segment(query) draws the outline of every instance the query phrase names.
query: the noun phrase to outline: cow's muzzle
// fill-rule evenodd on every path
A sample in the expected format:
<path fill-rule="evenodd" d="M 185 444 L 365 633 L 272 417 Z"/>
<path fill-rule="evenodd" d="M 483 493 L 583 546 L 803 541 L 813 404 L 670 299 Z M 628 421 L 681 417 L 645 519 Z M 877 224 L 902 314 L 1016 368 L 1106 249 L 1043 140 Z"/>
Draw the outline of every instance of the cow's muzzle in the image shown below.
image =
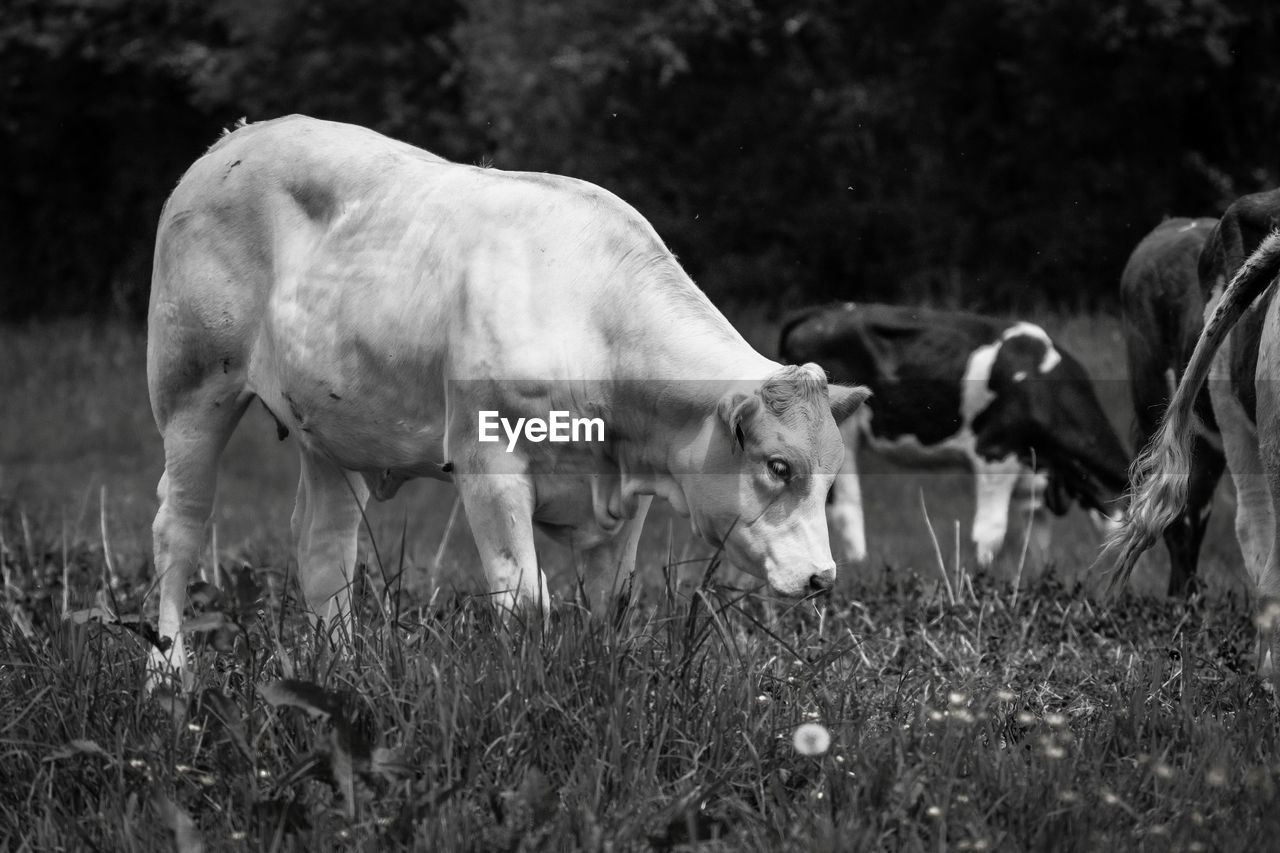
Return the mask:
<path fill-rule="evenodd" d="M 811 594 L 820 595 L 825 595 L 830 593 L 834 585 L 835 579 L 835 573 L 834 568 L 810 575 L 808 586 Z"/>

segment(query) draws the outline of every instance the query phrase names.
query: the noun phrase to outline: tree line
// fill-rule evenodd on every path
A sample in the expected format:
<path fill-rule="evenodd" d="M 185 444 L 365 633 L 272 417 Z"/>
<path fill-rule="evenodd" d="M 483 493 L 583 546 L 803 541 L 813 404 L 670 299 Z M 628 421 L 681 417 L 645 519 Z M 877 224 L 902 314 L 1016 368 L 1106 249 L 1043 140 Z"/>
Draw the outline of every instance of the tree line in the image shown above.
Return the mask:
<path fill-rule="evenodd" d="M 1238 195 L 1276 186 L 1280 96 L 1279 8 L 1264 0 L 728 0 L 544 0 L 7 0 L 0 16 L 0 318 L 107 312 L 136 318 L 145 312 L 155 225 L 163 201 L 190 162 L 239 118 L 260 120 L 295 112 L 366 125 L 459 161 L 574 175 L 611 189 L 643 212 L 713 299 L 784 306 L 827 298 L 930 302 L 989 310 L 1112 306 L 1123 261 L 1138 239 L 1166 215 L 1217 215 Z"/>

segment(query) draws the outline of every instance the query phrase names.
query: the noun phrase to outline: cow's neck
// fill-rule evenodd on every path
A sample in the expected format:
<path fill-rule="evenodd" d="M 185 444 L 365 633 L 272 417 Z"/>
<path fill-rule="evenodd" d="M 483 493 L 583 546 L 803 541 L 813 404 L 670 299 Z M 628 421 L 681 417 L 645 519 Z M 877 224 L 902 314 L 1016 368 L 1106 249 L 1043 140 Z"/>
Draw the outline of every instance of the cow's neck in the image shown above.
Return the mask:
<path fill-rule="evenodd" d="M 689 515 L 689 506 L 681 483 L 691 472 L 702 471 L 710 442 L 729 437 L 716 412 L 721 399 L 731 392 L 755 393 L 765 379 L 782 367 L 756 352 L 707 301 L 703 310 L 697 303 L 677 305 L 657 299 L 646 300 L 632 296 L 630 314 L 624 318 L 632 345 L 624 348 L 614 374 L 623 381 L 615 385 L 615 399 L 609 401 L 616 439 L 611 448 L 620 474 L 615 491 L 625 514 L 632 514 L 638 495 L 651 494 L 667 500 L 678 514 Z M 706 299 L 695 289 L 688 300 Z"/>
<path fill-rule="evenodd" d="M 681 273 L 681 279 L 664 283 L 636 282 L 629 286 L 626 295 L 607 308 L 611 315 L 607 322 L 614 340 L 626 343 L 617 350 L 613 377 L 636 381 L 759 380 L 778 369 L 778 365 L 756 352 L 696 286 Z"/>

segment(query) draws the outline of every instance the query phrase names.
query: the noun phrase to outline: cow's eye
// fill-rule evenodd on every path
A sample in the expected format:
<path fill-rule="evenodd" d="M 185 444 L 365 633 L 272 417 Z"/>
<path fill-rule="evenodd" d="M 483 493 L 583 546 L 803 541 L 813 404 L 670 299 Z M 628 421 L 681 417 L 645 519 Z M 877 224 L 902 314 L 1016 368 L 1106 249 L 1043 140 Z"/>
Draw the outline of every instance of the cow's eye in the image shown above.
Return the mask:
<path fill-rule="evenodd" d="M 785 481 L 789 480 L 791 476 L 791 467 L 784 459 L 775 458 L 768 461 L 767 466 L 771 474 L 780 480 Z"/>

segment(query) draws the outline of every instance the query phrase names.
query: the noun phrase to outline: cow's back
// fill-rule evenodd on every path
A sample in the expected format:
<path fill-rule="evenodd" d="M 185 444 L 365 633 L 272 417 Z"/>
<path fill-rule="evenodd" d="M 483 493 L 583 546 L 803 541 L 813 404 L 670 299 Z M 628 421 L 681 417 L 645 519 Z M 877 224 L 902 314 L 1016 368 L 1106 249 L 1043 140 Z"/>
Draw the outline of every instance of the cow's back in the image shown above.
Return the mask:
<path fill-rule="evenodd" d="M 963 382 L 970 359 L 976 349 L 997 340 L 1005 324 L 976 315 L 923 308 L 877 304 L 837 303 L 797 315 L 784 324 L 780 348 L 782 359 L 794 362 L 814 361 L 824 366 L 835 382 L 858 382 L 872 388 L 873 394 L 867 405 L 873 414 L 872 427 L 877 436 L 892 441 L 909 435 L 925 446 L 936 445 L 954 436 L 962 426 Z"/>
<path fill-rule="evenodd" d="M 221 140 L 190 168 L 165 206 L 158 234 L 150 314 L 149 377 L 156 414 L 161 423 L 187 386 L 214 378 L 260 398 L 281 424 L 352 469 L 414 467 L 420 459 L 440 457 L 451 380 L 529 379 L 540 383 L 617 376 L 620 364 L 684 340 L 722 342 L 735 357 L 701 359 L 707 374 L 759 370 L 761 360 L 686 276 L 649 224 L 629 205 L 597 186 L 562 176 L 514 172 L 456 164 L 365 129 L 300 116 L 243 127 Z M 661 370 L 688 371 L 689 357 L 652 358 Z M 515 391 L 512 400 L 487 399 L 481 408 L 511 408 L 517 415 L 524 401 Z M 644 322 L 668 330 L 678 321 L 681 335 L 644 332 Z M 495 394 L 514 386 L 489 383 Z"/>
<path fill-rule="evenodd" d="M 1175 366 L 1179 372 L 1198 336 L 1203 323 L 1204 300 L 1201 294 L 1197 270 L 1201 251 L 1218 220 L 1210 218 L 1193 219 L 1173 218 L 1164 221 L 1143 238 L 1129 258 L 1121 276 L 1121 296 L 1124 319 L 1130 331 L 1126 337 L 1131 349 L 1131 363 L 1147 361 L 1160 365 L 1159 371 Z"/>

